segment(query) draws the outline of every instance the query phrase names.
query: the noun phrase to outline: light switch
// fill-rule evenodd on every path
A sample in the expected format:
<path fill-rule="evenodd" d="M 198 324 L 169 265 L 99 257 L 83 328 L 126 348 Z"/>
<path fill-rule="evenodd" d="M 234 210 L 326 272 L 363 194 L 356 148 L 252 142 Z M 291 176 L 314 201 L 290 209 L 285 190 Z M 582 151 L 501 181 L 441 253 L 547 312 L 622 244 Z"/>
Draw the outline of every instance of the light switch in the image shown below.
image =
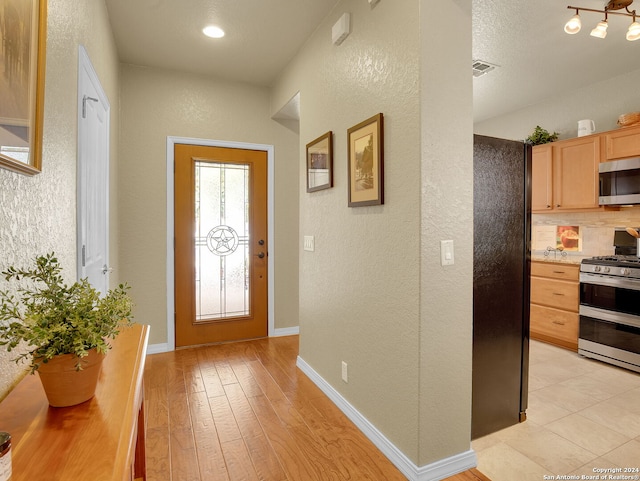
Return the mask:
<path fill-rule="evenodd" d="M 454 251 L 453 240 L 441 240 L 441 266 L 451 265 L 455 264 L 454 263 Z"/>
<path fill-rule="evenodd" d="M 315 249 L 315 245 L 314 236 L 304 236 L 303 250 L 308 251 L 314 251 Z"/>

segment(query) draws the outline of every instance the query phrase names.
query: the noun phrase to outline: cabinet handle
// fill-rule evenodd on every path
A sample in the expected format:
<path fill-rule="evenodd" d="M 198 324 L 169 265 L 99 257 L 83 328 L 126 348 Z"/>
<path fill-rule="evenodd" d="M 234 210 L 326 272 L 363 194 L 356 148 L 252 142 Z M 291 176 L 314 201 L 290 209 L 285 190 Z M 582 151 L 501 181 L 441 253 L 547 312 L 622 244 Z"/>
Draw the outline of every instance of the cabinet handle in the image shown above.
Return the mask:
<path fill-rule="evenodd" d="M 556 207 L 561 207 L 561 205 L 560 204 L 556 204 Z"/>
<path fill-rule="evenodd" d="M 554 320 L 555 321 L 552 321 L 553 324 L 560 325 L 564 326 L 565 324 L 566 323 L 562 322 Z"/>
<path fill-rule="evenodd" d="M 558 274 L 565 274 L 565 271 L 558 271 L 554 270 L 553 273 Z"/>
<path fill-rule="evenodd" d="M 553 295 L 558 296 L 562 296 L 566 295 L 562 293 L 557 293 L 556 292 L 552 293 Z"/>
<path fill-rule="evenodd" d="M 551 205 L 547 205 L 547 207 L 549 210 L 552 206 Z"/>

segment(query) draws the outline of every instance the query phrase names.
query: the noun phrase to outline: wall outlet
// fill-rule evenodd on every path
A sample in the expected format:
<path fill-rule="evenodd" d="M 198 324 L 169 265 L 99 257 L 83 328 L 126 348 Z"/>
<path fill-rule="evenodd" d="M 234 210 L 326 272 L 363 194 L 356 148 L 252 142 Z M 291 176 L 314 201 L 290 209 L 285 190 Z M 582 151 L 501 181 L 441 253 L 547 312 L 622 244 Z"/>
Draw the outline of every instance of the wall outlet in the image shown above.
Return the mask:
<path fill-rule="evenodd" d="M 342 380 L 346 383 L 348 383 L 348 366 L 346 362 L 342 361 Z"/>

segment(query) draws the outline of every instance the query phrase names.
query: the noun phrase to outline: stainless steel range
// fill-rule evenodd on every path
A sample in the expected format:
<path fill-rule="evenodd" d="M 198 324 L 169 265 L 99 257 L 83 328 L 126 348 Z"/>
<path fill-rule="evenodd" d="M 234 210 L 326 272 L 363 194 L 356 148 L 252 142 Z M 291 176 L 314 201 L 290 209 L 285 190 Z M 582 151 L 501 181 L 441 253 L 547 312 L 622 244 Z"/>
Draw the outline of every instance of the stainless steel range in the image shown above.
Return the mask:
<path fill-rule="evenodd" d="M 580 322 L 578 346 L 579 354 L 640 372 L 640 259 L 634 254 L 597 257 L 583 260 L 580 269 Z"/>

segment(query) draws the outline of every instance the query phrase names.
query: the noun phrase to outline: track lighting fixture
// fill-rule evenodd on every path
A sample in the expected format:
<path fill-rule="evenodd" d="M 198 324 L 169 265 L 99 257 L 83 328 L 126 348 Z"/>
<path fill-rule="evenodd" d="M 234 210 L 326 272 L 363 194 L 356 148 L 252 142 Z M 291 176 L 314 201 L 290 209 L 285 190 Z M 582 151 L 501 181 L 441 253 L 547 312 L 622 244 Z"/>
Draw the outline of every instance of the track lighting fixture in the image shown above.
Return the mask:
<path fill-rule="evenodd" d="M 626 35 L 626 39 L 630 41 L 634 41 L 640 39 L 640 23 L 636 21 L 635 22 L 635 17 L 633 22 L 629 27 Z"/>
<path fill-rule="evenodd" d="M 576 13 L 565 25 L 564 29 L 566 33 L 571 34 L 575 34 L 579 32 L 581 28 L 581 20 L 578 11 L 578 9 L 576 9 Z"/>
<path fill-rule="evenodd" d="M 605 20 L 598 23 L 596 27 L 591 31 L 590 35 L 594 37 L 601 38 L 605 38 L 607 34 L 608 22 L 608 21 L 605 13 Z"/>
<path fill-rule="evenodd" d="M 584 11 L 600 13 L 604 13 L 605 17 L 604 20 L 599 22 L 595 28 L 591 31 L 590 35 L 599 38 L 605 38 L 607 34 L 608 20 L 608 15 L 616 15 L 632 17 L 632 22 L 626 34 L 626 40 L 633 41 L 640 39 L 640 23 L 636 21 L 636 11 L 629 10 L 629 5 L 633 4 L 633 0 L 609 0 L 603 10 L 592 9 L 572 6 L 568 6 L 567 8 L 575 11 L 575 15 L 565 24 L 564 29 L 567 34 L 577 34 L 581 29 L 580 11 Z M 617 12 L 622 9 L 625 9 L 625 12 Z"/>

